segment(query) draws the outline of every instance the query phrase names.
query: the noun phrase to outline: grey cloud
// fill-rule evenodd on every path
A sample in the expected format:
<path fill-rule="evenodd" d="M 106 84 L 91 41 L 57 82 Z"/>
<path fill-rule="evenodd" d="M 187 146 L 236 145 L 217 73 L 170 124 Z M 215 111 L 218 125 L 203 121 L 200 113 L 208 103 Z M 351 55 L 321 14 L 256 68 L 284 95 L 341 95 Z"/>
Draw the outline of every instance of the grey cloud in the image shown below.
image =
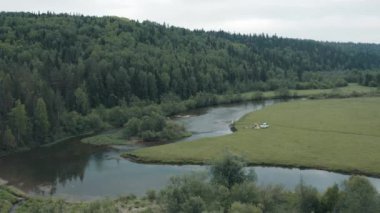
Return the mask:
<path fill-rule="evenodd" d="M 71 12 L 92 15 L 113 15 L 142 20 L 148 19 L 156 22 L 195 29 L 203 28 L 207 30 L 217 30 L 221 29 L 232 32 L 251 33 L 263 33 L 275 34 L 291 37 L 306 38 L 322 40 L 366 42 L 373 42 L 380 43 L 380 1 L 374 0 L 289 0 L 283 1 L 273 0 L 147 0 L 22 0 L 0 1 L 0 9 L 8 11 L 40 11 Z"/>

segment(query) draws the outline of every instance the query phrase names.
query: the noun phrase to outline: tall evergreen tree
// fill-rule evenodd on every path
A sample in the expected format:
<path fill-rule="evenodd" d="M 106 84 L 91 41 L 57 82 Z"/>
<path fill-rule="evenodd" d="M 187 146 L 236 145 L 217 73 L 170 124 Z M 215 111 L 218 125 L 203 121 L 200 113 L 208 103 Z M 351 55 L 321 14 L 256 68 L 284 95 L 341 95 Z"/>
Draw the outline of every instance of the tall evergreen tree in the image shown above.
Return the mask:
<path fill-rule="evenodd" d="M 47 110 L 45 102 L 42 98 L 38 98 L 34 113 L 34 132 L 36 141 L 40 143 L 44 143 L 45 142 L 49 132 L 50 124 L 49 122 Z"/>
<path fill-rule="evenodd" d="M 24 103 L 23 105 L 20 100 L 16 100 L 15 107 L 11 109 L 11 111 L 9 114 L 9 118 L 12 130 L 15 134 L 17 143 L 19 144 L 23 142 L 23 140 L 27 135 L 29 123 L 27 114 Z"/>
<path fill-rule="evenodd" d="M 89 103 L 88 96 L 84 89 L 83 89 L 80 87 L 76 89 L 74 93 L 75 97 L 75 99 L 76 111 L 77 111 L 84 115 L 89 111 Z"/>
<path fill-rule="evenodd" d="M 13 148 L 17 146 L 17 144 L 15 138 L 10 128 L 7 126 L 5 131 L 4 134 L 3 138 L 4 144 L 5 147 L 10 148 L 8 147 Z"/>

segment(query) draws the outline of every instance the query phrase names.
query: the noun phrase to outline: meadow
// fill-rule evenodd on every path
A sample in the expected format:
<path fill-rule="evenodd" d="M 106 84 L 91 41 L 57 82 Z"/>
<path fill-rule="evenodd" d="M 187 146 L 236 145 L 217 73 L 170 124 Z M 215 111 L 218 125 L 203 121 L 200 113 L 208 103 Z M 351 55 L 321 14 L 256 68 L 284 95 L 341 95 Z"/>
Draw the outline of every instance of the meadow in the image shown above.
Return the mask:
<path fill-rule="evenodd" d="M 227 152 L 232 152 L 243 156 L 252 165 L 264 165 L 285 166 L 307 168 L 315 168 L 334 171 L 380 176 L 380 156 L 378 152 L 380 148 L 380 97 L 363 97 L 361 98 L 333 99 L 313 100 L 302 100 L 274 105 L 259 111 L 248 114 L 236 123 L 237 132 L 224 136 L 212 138 L 207 138 L 191 142 L 176 143 L 146 148 L 127 153 L 123 156 L 134 158 L 136 161 L 179 164 L 207 164 Z M 252 124 L 260 122 L 268 122 L 271 127 L 267 129 L 252 129 Z"/>

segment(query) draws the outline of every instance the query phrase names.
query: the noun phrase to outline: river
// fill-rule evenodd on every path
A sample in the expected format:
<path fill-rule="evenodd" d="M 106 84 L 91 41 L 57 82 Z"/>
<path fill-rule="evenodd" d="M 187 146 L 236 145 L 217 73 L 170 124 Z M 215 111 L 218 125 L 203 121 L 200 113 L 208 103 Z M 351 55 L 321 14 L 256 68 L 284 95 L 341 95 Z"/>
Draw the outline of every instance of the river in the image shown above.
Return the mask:
<path fill-rule="evenodd" d="M 155 165 L 135 163 L 120 157 L 120 153 L 128 150 L 142 148 L 138 146 L 127 146 L 99 147 L 81 143 L 75 139 L 48 147 L 35 149 L 27 152 L 19 153 L 0 158 L 0 178 L 7 180 L 9 185 L 13 185 L 32 195 L 37 195 L 59 197 L 68 200 L 90 200 L 107 197 L 113 197 L 130 194 L 143 195 L 147 190 L 152 189 L 158 190 L 163 188 L 172 176 L 185 174 L 193 172 L 207 172 L 207 166 L 185 165 L 180 166 L 170 165 Z M 174 119 L 193 133 L 191 137 L 178 141 L 179 142 L 189 143 L 193 140 L 205 137 L 213 137 L 232 133 L 228 127 L 231 122 L 237 120 L 247 113 L 258 110 L 281 101 L 268 100 L 263 102 L 247 103 L 212 107 L 188 112 L 192 115 Z M 250 168 L 254 169 L 257 175 L 259 185 L 280 184 L 288 189 L 292 189 L 298 184 L 302 178 L 305 184 L 311 185 L 322 191 L 333 184 L 347 179 L 349 175 L 310 169 L 305 170 L 286 168 L 256 166 Z M 376 188 L 380 191 L 380 179 L 374 178 L 368 178 Z"/>

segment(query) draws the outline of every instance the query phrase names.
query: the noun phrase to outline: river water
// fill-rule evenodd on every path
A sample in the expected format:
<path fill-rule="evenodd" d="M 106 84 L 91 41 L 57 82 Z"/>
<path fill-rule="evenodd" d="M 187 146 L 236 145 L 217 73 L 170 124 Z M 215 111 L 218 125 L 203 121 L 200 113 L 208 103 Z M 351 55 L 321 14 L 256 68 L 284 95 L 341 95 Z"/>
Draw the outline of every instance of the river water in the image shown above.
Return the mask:
<path fill-rule="evenodd" d="M 207 172 L 207 166 L 185 165 L 180 166 L 170 165 L 155 165 L 135 163 L 120 157 L 121 152 L 133 149 L 142 148 L 137 146 L 116 146 L 109 148 L 92 146 L 87 144 L 83 144 L 76 140 L 72 140 L 49 147 L 35 149 L 28 152 L 14 154 L 0 159 L 0 178 L 7 180 L 9 185 L 13 185 L 32 195 L 52 196 L 72 200 L 89 200 L 107 197 L 113 197 L 130 194 L 143 195 L 147 190 L 152 189 L 158 190 L 163 188 L 172 176 L 185 174 L 193 172 Z M 184 124 L 187 129 L 193 133 L 191 137 L 178 141 L 188 143 L 199 138 L 219 136 L 232 133 L 229 128 L 229 124 L 247 113 L 258 110 L 281 101 L 268 100 L 263 102 L 247 103 L 212 107 L 189 112 L 191 116 L 176 118 L 177 122 Z M 293 189 L 298 184 L 302 178 L 305 184 L 311 185 L 322 191 L 335 183 L 340 183 L 348 178 L 348 175 L 318 170 L 306 170 L 272 167 L 258 167 L 252 167 L 258 176 L 258 185 L 280 184 L 289 189 Z M 380 179 L 374 178 L 369 178 L 376 188 L 380 191 Z"/>

